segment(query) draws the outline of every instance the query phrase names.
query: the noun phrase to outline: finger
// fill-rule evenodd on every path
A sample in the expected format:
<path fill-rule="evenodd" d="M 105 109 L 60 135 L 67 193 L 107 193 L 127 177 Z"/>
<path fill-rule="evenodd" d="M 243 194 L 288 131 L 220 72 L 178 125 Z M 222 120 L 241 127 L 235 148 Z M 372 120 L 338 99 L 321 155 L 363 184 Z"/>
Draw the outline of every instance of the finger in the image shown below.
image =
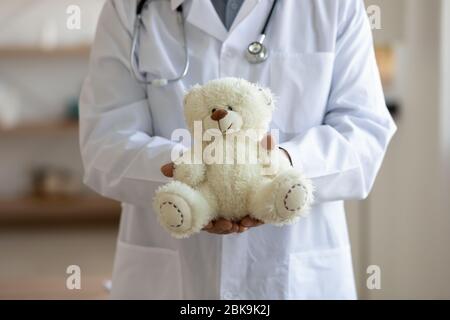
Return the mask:
<path fill-rule="evenodd" d="M 239 228 L 238 233 L 240 233 L 244 232 L 248 230 L 248 228 L 241 225 L 239 225 Z"/>
<path fill-rule="evenodd" d="M 226 235 L 238 232 L 239 230 L 239 224 L 237 223 L 232 222 L 231 221 L 232 225 L 231 229 L 224 230 L 220 225 L 219 228 L 214 228 L 214 233 L 224 235 Z"/>
<path fill-rule="evenodd" d="M 215 222 L 217 221 L 210 221 L 202 230 L 209 232 L 207 233 L 217 234 L 221 234 L 221 230 L 218 230 L 215 225 Z"/>
<path fill-rule="evenodd" d="M 232 226 L 230 230 L 223 231 L 222 230 L 220 234 L 225 235 L 231 234 L 236 232 L 239 228 L 238 225 L 236 228 L 236 224 L 232 223 Z"/>
<path fill-rule="evenodd" d="M 161 172 L 162 172 L 164 176 L 169 177 L 173 177 L 173 174 L 175 166 L 173 162 L 165 164 L 161 168 Z"/>
<path fill-rule="evenodd" d="M 217 227 L 214 225 L 212 228 L 205 230 L 207 232 L 213 234 L 223 235 L 231 233 L 231 230 L 224 230 L 221 226 Z"/>
<path fill-rule="evenodd" d="M 207 231 L 212 229 L 214 226 L 213 222 L 209 222 L 206 226 L 203 227 L 203 230 Z"/>
<path fill-rule="evenodd" d="M 235 233 L 239 231 L 239 226 L 240 228 L 239 224 L 234 222 L 231 230 L 231 233 Z"/>
<path fill-rule="evenodd" d="M 242 226 L 250 228 L 251 227 L 259 226 L 259 225 L 263 224 L 263 222 L 257 219 L 253 218 L 249 216 L 247 216 L 243 218 L 240 223 Z"/>
<path fill-rule="evenodd" d="M 219 218 L 214 224 L 214 228 L 217 232 L 222 233 L 228 232 L 232 230 L 233 226 L 233 224 L 232 222 L 228 220 L 223 218 Z"/>
<path fill-rule="evenodd" d="M 275 138 L 270 134 L 268 133 L 261 141 L 261 145 L 264 149 L 268 150 L 272 150 L 275 148 L 276 142 Z"/>

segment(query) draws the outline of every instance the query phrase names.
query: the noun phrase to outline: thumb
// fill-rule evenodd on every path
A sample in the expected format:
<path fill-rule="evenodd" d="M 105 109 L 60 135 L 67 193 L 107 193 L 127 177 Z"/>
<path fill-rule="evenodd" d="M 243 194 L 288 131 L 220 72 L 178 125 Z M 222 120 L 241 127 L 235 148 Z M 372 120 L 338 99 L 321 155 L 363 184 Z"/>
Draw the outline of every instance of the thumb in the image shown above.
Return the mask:
<path fill-rule="evenodd" d="M 169 177 L 173 177 L 175 168 L 175 166 L 173 162 L 165 164 L 161 168 L 161 172 L 162 172 L 164 176 Z"/>
<path fill-rule="evenodd" d="M 276 144 L 277 143 L 275 139 L 272 135 L 268 133 L 263 138 L 260 143 L 263 148 L 267 150 L 272 150 L 275 148 Z"/>

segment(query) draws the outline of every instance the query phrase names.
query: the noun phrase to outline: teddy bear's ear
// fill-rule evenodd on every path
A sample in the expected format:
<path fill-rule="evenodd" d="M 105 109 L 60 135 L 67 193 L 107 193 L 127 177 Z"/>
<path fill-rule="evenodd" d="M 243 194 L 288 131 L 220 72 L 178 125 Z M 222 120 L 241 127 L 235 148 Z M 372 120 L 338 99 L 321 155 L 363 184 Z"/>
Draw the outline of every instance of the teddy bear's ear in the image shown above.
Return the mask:
<path fill-rule="evenodd" d="M 194 97 L 198 97 L 198 96 L 201 92 L 201 85 L 197 84 L 195 84 L 190 90 L 185 93 L 183 100 L 183 104 L 185 107 L 188 102 L 188 100 Z"/>

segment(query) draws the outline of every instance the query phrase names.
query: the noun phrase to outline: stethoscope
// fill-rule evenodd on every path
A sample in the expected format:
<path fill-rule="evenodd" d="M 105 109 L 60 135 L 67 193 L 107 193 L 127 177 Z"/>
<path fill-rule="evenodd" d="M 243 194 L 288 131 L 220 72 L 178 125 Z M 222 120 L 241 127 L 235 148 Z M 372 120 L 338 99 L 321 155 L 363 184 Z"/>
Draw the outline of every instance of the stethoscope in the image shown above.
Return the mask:
<path fill-rule="evenodd" d="M 142 13 L 144 9 L 152 0 L 140 0 L 136 9 L 136 19 L 134 24 L 134 28 L 130 56 L 130 63 L 132 71 L 137 81 L 143 84 L 158 86 L 163 86 L 180 80 L 186 76 L 188 72 L 190 63 L 187 42 L 186 30 L 184 26 L 184 20 L 182 4 L 176 9 L 179 23 L 182 26 L 183 32 L 184 49 L 185 59 L 183 71 L 176 77 L 169 79 L 161 78 L 159 79 L 147 80 L 146 73 L 140 72 L 139 69 L 137 55 L 137 49 L 139 41 L 140 29 L 143 24 Z M 272 16 L 276 4 L 278 0 L 273 0 L 273 2 L 268 16 L 261 31 L 258 39 L 249 44 L 245 53 L 245 56 L 248 62 L 252 64 L 258 64 L 266 61 L 269 56 L 269 52 L 264 43 L 266 35 L 266 31 Z"/>

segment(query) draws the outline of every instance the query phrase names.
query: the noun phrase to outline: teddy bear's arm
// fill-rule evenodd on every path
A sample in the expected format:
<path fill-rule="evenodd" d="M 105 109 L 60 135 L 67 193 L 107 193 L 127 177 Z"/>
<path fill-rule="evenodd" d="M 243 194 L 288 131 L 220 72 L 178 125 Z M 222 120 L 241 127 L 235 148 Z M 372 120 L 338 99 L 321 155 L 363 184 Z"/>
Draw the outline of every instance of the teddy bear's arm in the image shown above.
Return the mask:
<path fill-rule="evenodd" d="M 276 175 L 292 167 L 289 160 L 287 156 L 283 150 L 278 147 L 268 152 L 265 156 L 260 159 L 260 163 L 262 171 L 262 174 L 270 176 Z"/>
<path fill-rule="evenodd" d="M 193 187 L 198 185 L 205 180 L 205 175 L 206 169 L 204 164 L 179 164 L 175 166 L 174 175 L 174 179 L 185 183 Z"/>
<path fill-rule="evenodd" d="M 174 179 L 182 182 L 194 187 L 198 185 L 205 180 L 206 174 L 206 168 L 205 164 L 201 161 L 196 161 L 192 154 L 191 150 L 187 150 L 183 155 L 183 156 L 175 161 L 173 175 Z"/>

